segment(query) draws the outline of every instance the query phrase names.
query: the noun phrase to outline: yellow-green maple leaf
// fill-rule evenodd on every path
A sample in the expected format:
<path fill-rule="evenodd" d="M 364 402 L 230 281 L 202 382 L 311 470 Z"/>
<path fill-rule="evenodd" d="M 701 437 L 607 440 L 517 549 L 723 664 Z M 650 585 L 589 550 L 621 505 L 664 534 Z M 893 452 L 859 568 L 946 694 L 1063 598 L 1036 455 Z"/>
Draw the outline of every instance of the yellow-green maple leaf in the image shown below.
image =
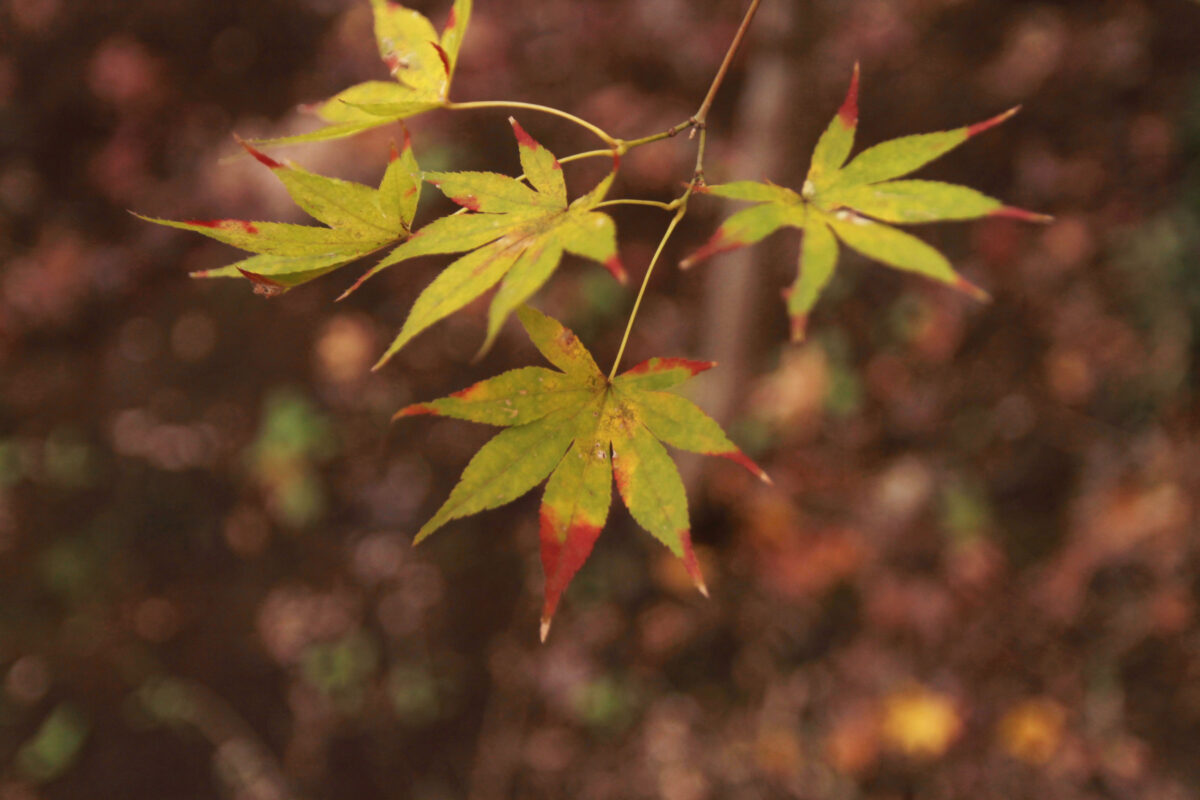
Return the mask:
<path fill-rule="evenodd" d="M 724 435 L 718 424 L 687 399 L 668 390 L 715 364 L 676 358 L 656 358 L 643 362 L 609 381 L 577 337 L 555 320 L 525 305 L 516 313 L 535 346 L 558 370 L 530 367 L 512 370 L 444 398 L 405 407 L 395 417 L 431 414 L 506 427 L 474 455 L 447 500 L 415 536 L 419 543 L 447 522 L 516 500 L 549 476 L 540 512 L 541 553 L 546 582 L 541 631 L 544 639 L 562 593 L 587 558 L 607 519 L 614 479 L 620 496 L 635 520 L 681 559 L 700 591 L 708 594 L 692 547 L 686 495 L 680 475 L 663 444 L 684 450 L 729 458 L 769 483 L 767 475 Z"/>
<path fill-rule="evenodd" d="M 756 204 L 727 218 L 706 244 L 680 264 L 685 269 L 713 255 L 753 244 L 785 226 L 803 230 L 798 277 L 786 294 L 793 341 L 803 339 L 809 313 L 836 269 L 839 241 L 873 260 L 950 285 L 980 300 L 988 295 L 956 273 L 945 256 L 925 242 L 887 223 L 909 224 L 1003 216 L 1033 221 L 1048 221 L 1049 217 L 1009 206 L 970 188 L 942 182 L 899 179 L 1012 116 L 1016 108 L 985 121 L 947 131 L 907 136 L 872 146 L 848 162 L 858 123 L 858 69 L 857 64 L 846 99 L 818 142 L 801 192 L 768 183 L 742 181 L 705 187 L 704 193 Z"/>

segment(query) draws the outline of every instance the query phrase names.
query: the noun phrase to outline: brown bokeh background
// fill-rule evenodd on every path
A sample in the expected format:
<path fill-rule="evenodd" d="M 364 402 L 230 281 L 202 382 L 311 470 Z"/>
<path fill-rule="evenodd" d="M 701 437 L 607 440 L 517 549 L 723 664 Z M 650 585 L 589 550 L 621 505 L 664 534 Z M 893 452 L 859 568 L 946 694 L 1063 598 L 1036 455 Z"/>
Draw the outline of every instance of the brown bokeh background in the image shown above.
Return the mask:
<path fill-rule="evenodd" d="M 368 3 L 348 0 L 0 0 L 0 798 L 555 798 L 1004 798 L 1183 800 L 1200 796 L 1200 560 L 1196 502 L 1200 452 L 1200 5 L 1184 0 L 769 0 L 711 115 L 710 181 L 760 177 L 799 186 L 815 139 L 840 101 L 856 58 L 863 64 L 861 143 L 974 122 L 1021 102 L 1023 113 L 923 171 L 1056 216 L 1048 227 L 998 219 L 919 230 L 996 299 L 986 306 L 847 254 L 800 347 L 787 345 L 781 290 L 795 274 L 794 232 L 682 275 L 674 267 L 731 209 L 702 197 L 667 249 L 626 358 L 671 355 L 720 359 L 695 396 L 776 479 L 766 488 L 732 465 L 680 456 L 711 602 L 695 596 L 678 565 L 617 507 L 593 557 L 567 594 L 548 644 L 538 645 L 537 495 L 451 525 L 418 550 L 408 544 L 490 430 L 460 422 L 419 419 L 388 426 L 393 410 L 539 358 L 513 323 L 481 364 L 468 363 L 483 336 L 484 307 L 476 304 L 419 338 L 379 374 L 368 370 L 443 259 L 393 269 L 343 304 L 331 302 L 366 266 L 356 265 L 268 303 L 241 281 L 188 281 L 187 271 L 229 263 L 233 250 L 128 215 L 301 220 L 267 170 L 235 153 L 231 135 L 282 135 L 313 125 L 293 109 L 382 72 L 372 44 Z M 694 111 L 745 8 L 741 0 L 478 0 L 453 92 L 456 99 L 516 99 L 560 105 L 628 138 L 668 128 Z M 632 295 L 593 265 L 569 260 L 536 302 L 576 330 L 603 364 L 613 358 Z M 518 170 L 504 111 L 419 116 L 410 125 L 423 167 Z M 670 199 L 689 175 L 693 145 L 680 138 L 631 153 L 612 195 Z M 383 171 L 391 129 L 283 153 L 310 169 L 370 183 Z M 625 261 L 638 280 L 667 219 L 652 208 L 615 209 Z M 561 156 L 596 146 L 585 133 L 549 116 L 518 114 L 526 129 Z M 448 208 L 426 189 L 419 223 Z M 587 189 L 594 173 L 568 166 L 573 193 Z M 448 2 L 414 2 L 441 27 Z"/>

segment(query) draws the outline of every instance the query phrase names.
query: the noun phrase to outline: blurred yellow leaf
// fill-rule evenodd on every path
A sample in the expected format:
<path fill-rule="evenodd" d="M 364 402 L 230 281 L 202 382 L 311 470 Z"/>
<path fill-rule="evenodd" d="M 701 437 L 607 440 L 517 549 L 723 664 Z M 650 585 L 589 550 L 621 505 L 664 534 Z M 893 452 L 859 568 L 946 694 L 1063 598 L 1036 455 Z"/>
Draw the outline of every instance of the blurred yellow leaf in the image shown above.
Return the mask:
<path fill-rule="evenodd" d="M 1003 747 L 1013 757 L 1035 765 L 1045 764 L 1051 759 L 1061 743 L 1066 716 L 1065 709 L 1055 701 L 1045 698 L 1033 698 L 1020 703 L 1011 709 L 1003 716 L 998 725 L 998 736 Z"/>
<path fill-rule="evenodd" d="M 891 694 L 885 701 L 883 728 L 884 739 L 893 748 L 910 757 L 919 758 L 938 758 L 945 752 L 961 730 L 961 720 L 953 701 L 947 696 L 919 686 L 914 686 Z"/>

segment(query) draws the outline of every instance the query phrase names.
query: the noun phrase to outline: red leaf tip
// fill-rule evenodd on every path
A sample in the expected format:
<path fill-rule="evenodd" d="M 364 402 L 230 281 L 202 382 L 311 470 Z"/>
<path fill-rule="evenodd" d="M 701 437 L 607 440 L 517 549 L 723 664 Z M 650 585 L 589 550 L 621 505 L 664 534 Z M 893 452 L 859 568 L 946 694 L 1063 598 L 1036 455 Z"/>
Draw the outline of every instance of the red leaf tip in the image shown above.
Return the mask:
<path fill-rule="evenodd" d="M 613 276 L 617 281 L 623 285 L 627 284 L 628 280 L 628 276 L 623 264 L 618 255 L 614 255 L 605 261 L 603 265 Z"/>
<path fill-rule="evenodd" d="M 1022 107 L 1018 105 L 1010 109 L 987 120 L 968 126 L 966 130 L 966 137 L 971 138 L 1004 122 L 1018 112 Z"/>
<path fill-rule="evenodd" d="M 393 415 L 392 422 L 402 418 L 419 415 L 438 415 L 438 412 L 432 405 L 424 403 L 418 403 L 402 408 Z"/>
<path fill-rule="evenodd" d="M 688 270 L 696 264 L 709 258 L 714 255 L 736 249 L 744 245 L 740 242 L 727 239 L 724 228 L 717 229 L 708 242 L 689 256 L 682 260 L 679 265 L 682 270 Z"/>
<path fill-rule="evenodd" d="M 990 216 L 996 217 L 1017 219 L 1023 221 L 1038 223 L 1049 223 L 1055 221 L 1053 216 L 1030 211 L 1012 206 L 1004 206 L 990 213 Z"/>
<path fill-rule="evenodd" d="M 742 466 L 766 484 L 770 485 L 774 485 L 772 480 L 764 470 L 740 450 L 736 450 L 731 452 L 714 454 L 727 459 Z"/>
<path fill-rule="evenodd" d="M 254 293 L 269 298 L 275 297 L 286 291 L 287 287 L 283 284 L 265 276 L 245 270 L 239 267 L 239 272 L 253 284 L 253 289 Z"/>
<path fill-rule="evenodd" d="M 790 321 L 790 334 L 792 342 L 800 342 L 805 340 L 809 314 L 799 314 L 792 317 Z"/>
<path fill-rule="evenodd" d="M 550 630 L 552 619 L 547 617 L 542 617 L 540 625 L 540 630 L 539 634 L 541 643 L 545 644 Z"/>
<path fill-rule="evenodd" d="M 856 62 L 854 68 L 850 85 L 845 100 L 838 112 L 838 116 L 846 127 L 855 127 L 857 124 L 859 111 L 858 106 L 858 97 L 860 73 L 860 64 Z"/>
<path fill-rule="evenodd" d="M 360 277 L 348 288 L 336 298 L 335 302 L 340 302 L 344 300 L 354 292 L 373 274 L 369 272 Z"/>
<path fill-rule="evenodd" d="M 990 294 L 961 276 L 957 276 L 957 279 L 953 285 L 954 288 L 966 294 L 976 300 L 985 303 L 991 302 L 991 298 Z"/>
<path fill-rule="evenodd" d="M 553 508 L 543 504 L 540 514 L 539 537 L 541 544 L 541 558 L 546 580 L 542 619 L 541 637 L 544 642 L 559 602 L 569 583 L 591 554 L 594 544 L 601 532 L 601 528 L 580 520 L 573 521 L 565 531 L 561 529 Z"/>
<path fill-rule="evenodd" d="M 524 147 L 532 151 L 536 151 L 540 146 L 538 142 L 531 137 L 514 117 L 510 116 L 509 121 L 513 129 L 516 138 L 520 147 Z"/>
<path fill-rule="evenodd" d="M 692 545 L 689 530 L 684 530 L 679 533 L 683 548 L 682 560 L 685 568 L 697 589 L 705 598 L 710 598 L 709 592 Z"/>
<path fill-rule="evenodd" d="M 253 146 L 248 142 L 235 134 L 234 138 L 247 152 L 262 164 L 272 169 L 279 169 L 284 167 L 284 165 L 268 156 Z"/>

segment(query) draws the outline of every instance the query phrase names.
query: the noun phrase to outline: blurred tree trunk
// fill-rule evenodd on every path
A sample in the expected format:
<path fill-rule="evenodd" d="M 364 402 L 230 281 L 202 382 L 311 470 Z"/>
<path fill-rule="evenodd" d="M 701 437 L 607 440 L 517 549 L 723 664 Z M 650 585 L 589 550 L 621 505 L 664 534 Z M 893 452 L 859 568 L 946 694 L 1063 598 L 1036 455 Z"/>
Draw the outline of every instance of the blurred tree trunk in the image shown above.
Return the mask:
<path fill-rule="evenodd" d="M 757 180 L 786 172 L 787 160 L 795 148 L 788 147 L 789 109 L 794 108 L 802 71 L 797 68 L 797 27 L 804 3 L 773 2 L 763 5 L 746 44 L 746 74 L 732 135 L 735 156 L 728 172 L 737 179 Z M 748 381 L 755 372 L 762 330 L 761 311 L 765 303 L 778 300 L 772 287 L 762 279 L 762 262 L 770 258 L 771 247 L 740 248 L 721 256 L 704 271 L 703 311 L 698 318 L 705 320 L 697 350 L 721 365 L 697 385 L 693 398 L 724 427 L 743 396 Z M 695 488 L 700 461 L 692 459 L 682 466 L 689 493 Z M 744 204 L 731 204 L 718 216 L 723 219 Z"/>

